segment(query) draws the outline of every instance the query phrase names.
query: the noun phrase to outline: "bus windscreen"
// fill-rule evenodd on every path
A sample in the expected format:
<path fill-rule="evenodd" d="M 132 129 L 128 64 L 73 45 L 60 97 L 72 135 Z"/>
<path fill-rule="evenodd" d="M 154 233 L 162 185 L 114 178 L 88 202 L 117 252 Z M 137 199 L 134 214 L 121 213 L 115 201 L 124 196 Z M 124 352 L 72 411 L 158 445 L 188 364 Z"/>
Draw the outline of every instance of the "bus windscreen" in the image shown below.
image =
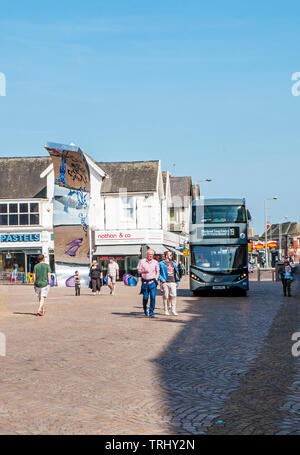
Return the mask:
<path fill-rule="evenodd" d="M 247 219 L 245 206 L 229 205 L 206 205 L 202 206 L 192 206 L 192 224 L 209 224 L 232 223 L 246 223 Z"/>
<path fill-rule="evenodd" d="M 204 272 L 214 272 L 231 273 L 240 269 L 247 268 L 247 245 L 227 246 L 222 245 L 222 246 L 215 245 L 213 246 L 195 245 L 191 247 L 191 265 L 195 266 Z"/>

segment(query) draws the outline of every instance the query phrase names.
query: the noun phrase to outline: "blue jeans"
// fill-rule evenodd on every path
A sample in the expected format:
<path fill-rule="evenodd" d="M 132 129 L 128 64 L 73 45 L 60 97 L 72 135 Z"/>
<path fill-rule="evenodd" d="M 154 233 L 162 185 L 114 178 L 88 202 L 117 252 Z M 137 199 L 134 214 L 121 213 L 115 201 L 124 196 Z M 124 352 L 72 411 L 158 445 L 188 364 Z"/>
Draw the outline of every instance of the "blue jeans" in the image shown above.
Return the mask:
<path fill-rule="evenodd" d="M 155 282 L 149 284 L 147 283 L 143 283 L 142 287 L 143 299 L 143 304 L 144 312 L 148 311 L 147 310 L 147 305 L 149 297 L 149 293 L 150 295 L 150 316 L 154 314 L 155 306 L 155 302 L 156 296 L 157 286 Z"/>

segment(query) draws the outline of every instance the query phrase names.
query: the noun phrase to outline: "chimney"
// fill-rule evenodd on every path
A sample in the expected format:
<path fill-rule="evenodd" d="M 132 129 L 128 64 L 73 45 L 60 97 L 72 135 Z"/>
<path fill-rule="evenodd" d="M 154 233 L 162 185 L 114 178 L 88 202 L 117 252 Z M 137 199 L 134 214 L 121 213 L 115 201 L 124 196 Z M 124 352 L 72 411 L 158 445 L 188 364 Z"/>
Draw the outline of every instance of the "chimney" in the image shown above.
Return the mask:
<path fill-rule="evenodd" d="M 192 185 L 192 200 L 199 200 L 200 198 L 200 188 L 199 184 L 195 184 L 197 185 Z"/>

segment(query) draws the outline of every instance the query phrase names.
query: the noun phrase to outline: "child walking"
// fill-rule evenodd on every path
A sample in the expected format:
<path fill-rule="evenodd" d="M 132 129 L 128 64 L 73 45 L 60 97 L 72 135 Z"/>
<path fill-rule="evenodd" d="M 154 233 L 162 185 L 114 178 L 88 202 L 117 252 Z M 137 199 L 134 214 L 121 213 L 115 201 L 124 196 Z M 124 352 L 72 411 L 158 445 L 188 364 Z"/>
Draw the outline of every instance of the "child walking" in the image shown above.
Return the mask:
<path fill-rule="evenodd" d="M 80 296 L 80 279 L 79 272 L 77 271 L 75 271 L 75 276 L 74 280 L 75 284 L 75 296 Z"/>

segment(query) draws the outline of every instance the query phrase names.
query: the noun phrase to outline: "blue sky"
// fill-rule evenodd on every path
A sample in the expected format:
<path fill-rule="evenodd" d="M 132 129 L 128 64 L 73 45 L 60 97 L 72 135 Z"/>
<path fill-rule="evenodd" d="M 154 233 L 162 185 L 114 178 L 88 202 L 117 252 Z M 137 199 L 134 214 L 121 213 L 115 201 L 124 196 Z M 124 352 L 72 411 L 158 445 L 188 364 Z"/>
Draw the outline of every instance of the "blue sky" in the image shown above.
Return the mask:
<path fill-rule="evenodd" d="M 195 0 L 175 1 L 164 0 L 54 1 L 49 3 L 34 1 L 1 1 L 0 30 L 0 71 L 6 75 L 6 97 L 0 97 L 0 156 L 23 156 L 46 155 L 43 146 L 46 141 L 75 143 L 96 160 L 106 161 L 162 159 L 163 168 L 173 173 L 175 164 L 175 175 L 191 175 L 194 181 L 212 177 L 213 181 L 200 186 L 206 197 L 245 197 L 253 216 L 255 231 L 263 231 L 263 199 L 277 195 L 279 200 L 269 203 L 269 218 L 274 224 L 282 216 L 300 222 L 299 201 L 300 97 L 291 96 L 292 74 L 300 70 L 299 2 L 222 1 L 206 2 Z"/>

